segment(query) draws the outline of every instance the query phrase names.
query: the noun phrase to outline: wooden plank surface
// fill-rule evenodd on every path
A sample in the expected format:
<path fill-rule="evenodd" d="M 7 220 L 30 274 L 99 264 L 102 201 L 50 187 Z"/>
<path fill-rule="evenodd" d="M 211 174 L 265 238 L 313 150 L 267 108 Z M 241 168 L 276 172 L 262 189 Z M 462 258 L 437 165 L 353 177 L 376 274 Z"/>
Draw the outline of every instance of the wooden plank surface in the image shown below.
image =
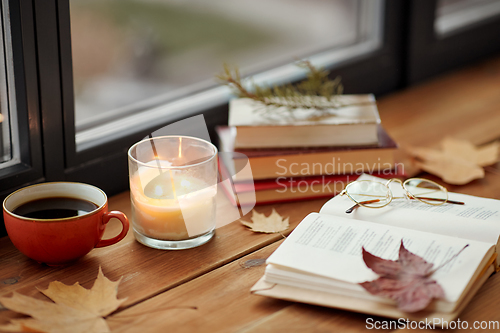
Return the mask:
<path fill-rule="evenodd" d="M 113 280 L 123 277 L 119 296 L 128 296 L 127 307 L 190 280 L 282 238 L 280 234 L 257 234 L 248 230 L 237 221 L 218 229 L 213 239 L 203 246 L 183 251 L 164 251 L 149 248 L 136 242 L 131 231 L 120 243 L 104 248 L 95 249 L 77 262 L 66 267 L 50 267 L 39 264 L 17 251 L 7 237 L 0 239 L 0 296 L 7 295 L 14 290 L 26 295 L 42 297 L 35 288 L 46 288 L 51 281 L 57 280 L 67 284 L 78 282 L 85 287 L 90 288 L 97 275 L 98 267 L 101 266 L 106 276 Z M 308 213 L 319 210 L 325 199 L 306 202 L 302 204 L 265 206 L 257 208 L 259 212 L 270 215 L 272 207 L 285 216 L 290 216 L 290 229 L 283 234 L 289 233 Z M 110 209 L 123 210 L 127 215 L 130 211 L 130 200 L 127 192 L 114 197 L 110 201 Z M 119 223 L 115 223 L 109 233 L 116 232 Z"/>
<path fill-rule="evenodd" d="M 468 140 L 475 144 L 480 145 L 494 141 L 500 140 L 500 56 L 486 61 L 445 75 L 402 91 L 391 94 L 382 98 L 377 102 L 383 126 L 404 151 L 406 147 L 417 146 L 439 148 L 439 142 L 447 136 Z M 436 177 L 426 174 L 424 176 L 445 185 L 450 191 L 500 199 L 500 162 L 485 168 L 486 177 L 472 182 L 464 186 L 455 186 L 444 183 Z M 412 168 L 406 159 L 406 168 L 412 176 Z M 404 153 L 400 156 L 406 157 Z"/>
<path fill-rule="evenodd" d="M 146 301 L 138 305 L 107 318 L 108 323 L 113 332 L 136 332 L 137 326 L 147 332 L 161 332 L 166 329 L 178 332 L 273 332 L 281 331 L 294 332 L 330 331 L 341 328 L 343 332 L 365 332 L 364 315 L 351 313 L 339 310 L 300 304 L 253 295 L 249 291 L 252 285 L 263 275 L 265 266 L 261 264 L 256 266 L 252 263 L 266 258 L 282 243 L 279 241 L 198 278 Z"/>
<path fill-rule="evenodd" d="M 429 146 L 435 146 L 445 135 L 470 140 L 475 144 L 483 144 L 500 138 L 500 56 L 476 65 L 455 71 L 443 76 L 382 98 L 377 102 L 383 125 L 391 136 L 402 146 L 410 145 Z"/>
<path fill-rule="evenodd" d="M 245 264 L 250 260 L 266 259 L 274 251 L 281 242 L 273 244 L 200 277 L 131 308 L 109 317 L 107 321 L 113 332 L 134 332 L 136 327 L 140 327 L 152 332 L 159 331 L 166 328 L 165 324 L 168 323 L 168 328 L 176 332 L 216 331 L 222 327 L 229 332 L 241 329 L 265 316 L 269 315 L 293 303 L 251 295 L 248 289 L 263 275 L 264 265 L 254 266 Z"/>
<path fill-rule="evenodd" d="M 161 251 L 148 248 L 136 242 L 130 232 L 122 242 L 107 248 L 95 249 L 88 255 L 72 265 L 54 268 L 38 264 L 18 252 L 7 238 L 0 239 L 0 295 L 8 295 L 13 291 L 42 298 L 35 287 L 44 288 L 55 279 L 70 285 L 77 282 L 88 288 L 92 285 L 100 265 L 108 278 L 115 280 L 123 276 L 118 297 L 128 297 L 125 307 L 109 318 L 108 322 L 116 332 L 133 332 L 196 331 L 245 332 L 308 331 L 327 332 L 331 331 L 356 332 L 364 330 L 367 316 L 330 309 L 269 299 L 249 294 L 249 288 L 263 273 L 263 266 L 244 268 L 245 262 L 252 259 L 262 259 L 269 255 L 283 236 L 255 234 L 235 222 L 217 230 L 216 236 L 207 244 L 198 248 L 180 251 Z M 388 132 L 403 146 L 410 145 L 433 146 L 446 135 L 469 139 L 478 144 L 489 142 L 500 137 L 500 57 L 380 99 L 378 103 L 383 123 Z M 500 293 L 500 277 L 491 277 L 460 318 L 472 322 L 476 320 L 500 320 L 497 304 Z M 474 181 L 465 186 L 446 186 L 452 191 L 500 199 L 500 164 L 490 166 L 484 179 Z M 318 210 L 326 200 L 313 201 L 258 207 L 259 212 L 269 214 L 273 207 L 282 215 L 289 216 L 292 228 L 309 213 Z M 129 193 L 123 193 L 110 199 L 110 208 L 130 213 Z M 0 325 L 10 318 L 20 316 L 4 309 L 0 314 Z M 105 234 L 107 238 L 119 230 L 118 222 L 112 222 Z M 431 175 L 423 175 L 430 178 L 440 181 Z"/>

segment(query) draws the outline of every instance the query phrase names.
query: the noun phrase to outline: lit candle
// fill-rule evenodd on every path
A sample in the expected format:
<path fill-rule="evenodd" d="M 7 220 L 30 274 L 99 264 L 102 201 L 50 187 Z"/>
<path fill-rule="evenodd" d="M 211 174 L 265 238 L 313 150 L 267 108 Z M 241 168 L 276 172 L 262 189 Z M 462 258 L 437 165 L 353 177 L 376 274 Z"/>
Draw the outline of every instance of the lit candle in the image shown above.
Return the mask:
<path fill-rule="evenodd" d="M 158 168 L 140 167 L 137 173 L 131 180 L 131 199 L 134 219 L 134 227 L 142 234 L 155 239 L 166 240 L 183 240 L 209 232 L 213 227 L 215 216 L 215 209 L 216 185 L 210 185 L 200 179 L 188 174 L 181 174 L 179 170 L 162 170 Z M 158 163 L 169 166 L 170 162 L 154 160 L 146 164 L 153 166 Z"/>

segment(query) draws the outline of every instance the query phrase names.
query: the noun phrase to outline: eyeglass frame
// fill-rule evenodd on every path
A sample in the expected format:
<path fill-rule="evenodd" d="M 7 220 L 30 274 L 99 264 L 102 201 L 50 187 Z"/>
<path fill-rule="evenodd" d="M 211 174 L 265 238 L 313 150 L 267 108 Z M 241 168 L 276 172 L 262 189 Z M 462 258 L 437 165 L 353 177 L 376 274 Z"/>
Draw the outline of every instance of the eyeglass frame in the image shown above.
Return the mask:
<path fill-rule="evenodd" d="M 448 203 L 462 205 L 466 204 L 464 202 L 456 201 L 448 199 L 448 190 L 443 186 L 433 181 L 427 179 L 421 178 L 407 178 L 404 182 L 400 179 L 396 178 L 393 178 L 388 180 L 385 184 L 381 182 L 374 180 L 356 180 L 347 184 L 344 190 L 339 194 L 341 196 L 346 195 L 356 204 L 350 208 L 346 210 L 346 213 L 352 213 L 356 208 L 360 206 L 368 208 L 381 208 L 385 207 L 391 203 L 395 198 L 389 186 L 392 182 L 396 182 L 400 184 L 405 192 L 405 196 L 402 198 L 414 199 L 426 204 L 435 206 L 439 206 Z M 382 185 L 387 188 L 390 198 L 387 203 L 383 205 L 374 207 L 365 205 L 363 203 L 371 202 L 376 200 L 372 200 L 367 201 L 359 202 L 354 199 L 347 193 L 348 187 L 354 183 L 358 183 L 360 182 L 368 182 L 377 183 Z M 430 198 L 424 198 L 428 200 L 432 200 L 441 201 L 438 203 L 431 203 L 420 199 L 410 192 L 405 186 L 406 183 L 413 180 L 419 180 L 429 182 L 438 186 L 446 195 L 446 199 Z M 400 197 L 396 197 L 396 199 L 400 199 Z M 375 199 L 378 201 L 381 199 Z"/>

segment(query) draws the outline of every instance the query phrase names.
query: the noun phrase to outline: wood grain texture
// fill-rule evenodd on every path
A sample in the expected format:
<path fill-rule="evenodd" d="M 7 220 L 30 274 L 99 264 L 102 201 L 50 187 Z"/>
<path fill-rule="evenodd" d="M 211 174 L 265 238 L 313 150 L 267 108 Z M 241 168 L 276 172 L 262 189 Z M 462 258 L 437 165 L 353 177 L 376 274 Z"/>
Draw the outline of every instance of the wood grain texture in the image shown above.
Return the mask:
<path fill-rule="evenodd" d="M 175 332 L 220 331 L 236 331 L 291 304 L 288 302 L 270 299 L 250 294 L 249 289 L 262 275 L 264 271 L 264 265 L 245 268 L 245 263 L 249 260 L 267 258 L 277 247 L 282 242 L 277 242 L 273 244 L 191 281 L 108 318 L 108 323 L 113 332 L 135 332 L 135 328 L 139 326 L 150 332 L 160 332 L 167 329 Z"/>
<path fill-rule="evenodd" d="M 125 307 L 129 306 L 184 283 L 283 238 L 280 234 L 261 234 L 253 233 L 237 221 L 217 229 L 213 239 L 203 246 L 183 251 L 164 251 L 149 248 L 138 243 L 130 230 L 124 240 L 110 247 L 95 249 L 76 262 L 65 267 L 50 267 L 36 263 L 16 250 L 8 238 L 1 238 L 0 243 L 0 281 L 16 281 L 1 285 L 0 295 L 4 296 L 14 291 L 27 295 L 43 298 L 35 288 L 46 288 L 51 281 L 57 280 L 67 284 L 78 282 L 86 288 L 90 288 L 97 275 L 98 267 L 102 266 L 104 274 L 113 281 L 123 277 L 118 297 L 128 297 Z M 261 206 L 256 211 L 269 215 L 273 207 L 284 216 L 290 216 L 290 229 L 283 233 L 288 234 L 309 212 L 318 211 L 326 199 L 290 205 Z M 110 199 L 110 209 L 122 210 L 127 214 L 130 210 L 130 201 L 127 194 L 121 194 Z M 111 235 L 118 230 L 112 230 Z"/>
<path fill-rule="evenodd" d="M 378 100 L 378 106 L 383 125 L 386 130 L 401 148 L 400 159 L 405 165 L 405 170 L 410 177 L 418 174 L 419 170 L 414 168 L 404 151 L 405 147 L 418 146 L 439 148 L 439 141 L 448 136 L 468 140 L 477 145 L 482 145 L 500 139 L 500 56 L 476 65 L 462 69 L 402 91 L 394 93 Z M 424 177 L 432 179 L 446 186 L 450 191 L 500 199 L 500 162 L 496 164 L 485 168 L 487 176 L 483 179 L 475 180 L 466 186 L 452 186 L 442 182 L 439 178 L 423 173 Z"/>
<path fill-rule="evenodd" d="M 480 145 L 500 138 L 500 56 L 480 64 L 456 71 L 444 76 L 387 96 L 378 100 L 378 106 L 383 125 L 391 136 L 402 146 L 408 145 L 433 146 L 446 136 L 450 136 L 470 140 L 475 144 Z"/>
<path fill-rule="evenodd" d="M 249 291 L 252 285 L 263 275 L 265 265 L 247 267 L 247 262 L 257 259 L 265 259 L 282 243 L 279 241 L 229 264 L 117 314 L 110 316 L 107 320 L 112 331 L 121 333 L 136 332 L 136 328 L 140 327 L 148 332 L 161 332 L 168 330 L 179 332 L 276 332 L 280 331 L 293 332 L 330 332 L 339 328 L 344 332 L 365 332 L 365 315 L 349 313 L 344 311 L 289 302 L 253 295 Z"/>
<path fill-rule="evenodd" d="M 275 332 L 316 332 L 320 333 L 333 332 L 353 333 L 358 332 L 367 332 L 366 324 L 367 320 L 384 320 L 384 318 L 372 317 L 362 314 L 335 309 L 304 304 L 296 303 L 278 311 L 271 316 L 267 316 L 260 321 L 238 332 L 238 333 Z M 385 330 L 376 330 L 380 332 Z"/>
<path fill-rule="evenodd" d="M 78 282 L 89 289 L 97 275 L 98 267 L 102 266 L 105 275 L 112 280 L 123 277 L 119 290 L 118 298 L 128 297 L 127 305 L 107 320 L 116 332 L 163 332 L 167 331 L 238 332 L 333 332 L 364 332 L 367 316 L 338 310 L 276 300 L 249 294 L 249 288 L 263 273 L 264 266 L 250 266 L 248 260 L 266 258 L 278 245 L 282 235 L 255 234 L 235 222 L 217 229 L 215 238 L 208 243 L 195 249 L 179 251 L 163 251 L 151 249 L 136 242 L 131 231 L 121 243 L 105 248 L 95 249 L 79 261 L 64 267 L 47 267 L 30 260 L 16 250 L 8 238 L 0 238 L 0 296 L 8 295 L 13 291 L 43 299 L 35 287 L 46 288 L 51 281 L 58 280 L 67 284 Z M 434 146 L 447 135 L 472 140 L 476 145 L 500 139 L 500 57 L 379 99 L 379 108 L 384 126 L 394 139 L 403 146 L 409 145 Z M 498 300 L 500 293 L 500 277 L 492 276 L 459 318 L 472 325 L 475 320 L 499 321 Z M 500 199 L 500 163 L 486 168 L 486 177 L 462 186 L 447 186 L 450 191 Z M 309 213 L 320 209 L 326 199 L 257 207 L 257 212 L 269 214 L 274 207 L 281 215 L 290 217 L 291 230 Z M 130 216 L 130 193 L 126 192 L 110 198 L 110 209 L 123 211 Z M 119 232 L 119 223 L 113 220 L 106 230 L 105 237 L 111 237 Z M 20 315 L 0 308 L 0 324 Z M 431 175 L 421 175 L 443 183 Z"/>

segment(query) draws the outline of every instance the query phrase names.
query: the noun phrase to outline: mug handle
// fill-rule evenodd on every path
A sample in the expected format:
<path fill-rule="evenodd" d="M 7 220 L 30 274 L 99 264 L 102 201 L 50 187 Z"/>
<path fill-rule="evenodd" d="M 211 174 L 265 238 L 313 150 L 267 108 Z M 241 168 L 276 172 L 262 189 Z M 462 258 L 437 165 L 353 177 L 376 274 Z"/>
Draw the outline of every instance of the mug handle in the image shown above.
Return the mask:
<path fill-rule="evenodd" d="M 97 248 L 112 245 L 118 242 L 123 239 L 126 235 L 129 229 L 129 222 L 127 218 L 124 213 L 117 211 L 106 212 L 103 216 L 103 224 L 107 224 L 111 218 L 115 218 L 119 219 L 122 224 L 122 230 L 119 235 L 109 239 L 104 240 L 100 240 L 95 247 Z"/>

